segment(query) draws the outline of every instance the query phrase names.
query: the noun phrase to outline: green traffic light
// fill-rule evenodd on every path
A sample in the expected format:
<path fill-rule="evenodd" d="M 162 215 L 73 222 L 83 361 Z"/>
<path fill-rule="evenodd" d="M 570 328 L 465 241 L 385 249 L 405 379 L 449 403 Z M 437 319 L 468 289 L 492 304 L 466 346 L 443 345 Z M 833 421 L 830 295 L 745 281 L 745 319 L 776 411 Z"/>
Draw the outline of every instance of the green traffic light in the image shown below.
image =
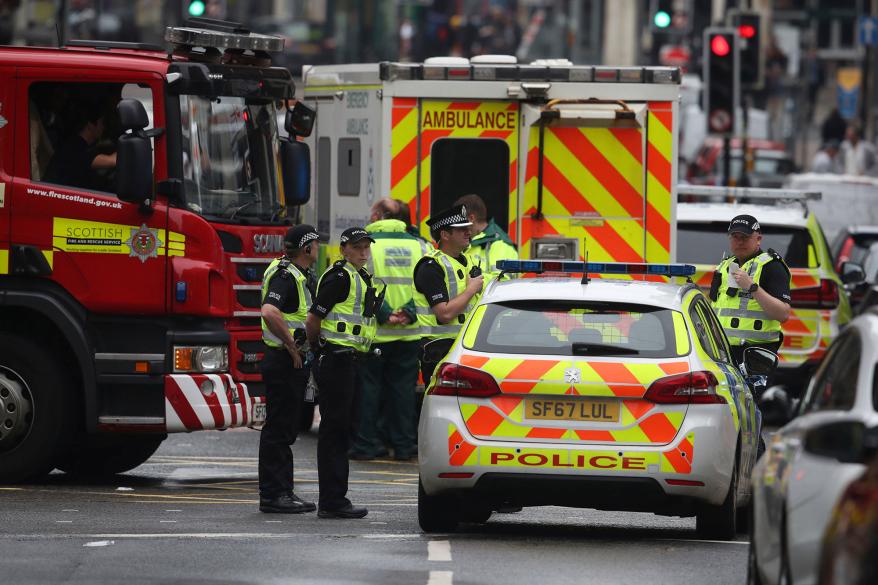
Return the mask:
<path fill-rule="evenodd" d="M 665 11 L 661 10 L 655 13 L 654 18 L 654 23 L 657 28 L 667 28 L 671 23 L 671 17 L 669 13 Z"/>
<path fill-rule="evenodd" d="M 191 16 L 199 17 L 203 15 L 205 11 L 206 7 L 204 0 L 194 0 L 189 3 L 188 11 Z"/>

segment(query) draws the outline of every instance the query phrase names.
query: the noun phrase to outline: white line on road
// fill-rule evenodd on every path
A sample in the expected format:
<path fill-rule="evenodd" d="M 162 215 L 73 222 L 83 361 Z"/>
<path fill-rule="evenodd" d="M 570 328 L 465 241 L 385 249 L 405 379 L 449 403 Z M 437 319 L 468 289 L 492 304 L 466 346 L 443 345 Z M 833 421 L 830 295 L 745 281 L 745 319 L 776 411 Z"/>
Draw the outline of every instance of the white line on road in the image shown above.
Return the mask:
<path fill-rule="evenodd" d="M 166 512 L 180 512 L 183 510 L 177 509 L 167 509 Z"/>
<path fill-rule="evenodd" d="M 74 521 L 70 520 L 56 520 L 56 523 L 71 523 Z"/>
<path fill-rule="evenodd" d="M 445 540 L 441 541 L 428 541 L 428 561 L 452 561 L 451 552 L 450 541 Z"/>
<path fill-rule="evenodd" d="M 670 542 L 678 542 L 701 543 L 719 544 L 732 545 L 743 545 L 748 546 L 750 541 L 727 541 L 717 540 L 695 539 L 656 539 L 657 541 Z"/>
<path fill-rule="evenodd" d="M 109 546 L 115 544 L 115 541 L 111 540 L 104 540 L 100 541 L 95 541 L 89 542 L 83 545 L 85 547 L 102 547 Z"/>
<path fill-rule="evenodd" d="M 325 538 L 402 539 L 420 540 L 424 536 L 419 533 L 395 534 L 319 534 L 311 532 L 248 533 L 243 532 L 239 533 L 110 533 L 92 534 L 78 533 L 74 534 L 62 533 L 36 534 L 0 534 L 0 541 L 9 540 L 39 540 L 80 538 L 93 540 L 98 539 L 251 539 L 282 539 L 308 537 Z"/>
<path fill-rule="evenodd" d="M 160 520 L 160 523 L 175 523 L 178 521 L 174 520 Z"/>
<path fill-rule="evenodd" d="M 79 510 L 77 509 L 62 509 L 62 512 L 79 512 Z"/>
<path fill-rule="evenodd" d="M 449 571 L 430 571 L 429 575 L 429 579 L 426 585 L 453 585 L 453 572 Z"/>

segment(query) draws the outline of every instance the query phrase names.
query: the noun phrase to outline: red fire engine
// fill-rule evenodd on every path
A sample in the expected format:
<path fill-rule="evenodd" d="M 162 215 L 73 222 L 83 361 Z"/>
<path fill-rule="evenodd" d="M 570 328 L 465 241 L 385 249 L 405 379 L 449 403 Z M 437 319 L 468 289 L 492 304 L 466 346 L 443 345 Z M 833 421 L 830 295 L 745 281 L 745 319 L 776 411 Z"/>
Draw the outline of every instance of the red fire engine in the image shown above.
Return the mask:
<path fill-rule="evenodd" d="M 283 235 L 309 191 L 308 147 L 300 141 L 278 138 L 278 106 L 293 97 L 294 85 L 288 70 L 271 67 L 269 53 L 283 49 L 283 39 L 250 33 L 226 22 L 166 30 L 172 52 L 142 44 L 76 40 L 61 48 L 0 47 L 0 483 L 25 480 L 55 468 L 85 474 L 122 472 L 147 460 L 168 433 L 259 424 L 265 417 L 258 365 L 261 356 L 260 291 L 264 268 L 283 251 Z M 306 108 L 287 109 L 285 126 L 291 135 L 306 135 L 313 120 Z"/>

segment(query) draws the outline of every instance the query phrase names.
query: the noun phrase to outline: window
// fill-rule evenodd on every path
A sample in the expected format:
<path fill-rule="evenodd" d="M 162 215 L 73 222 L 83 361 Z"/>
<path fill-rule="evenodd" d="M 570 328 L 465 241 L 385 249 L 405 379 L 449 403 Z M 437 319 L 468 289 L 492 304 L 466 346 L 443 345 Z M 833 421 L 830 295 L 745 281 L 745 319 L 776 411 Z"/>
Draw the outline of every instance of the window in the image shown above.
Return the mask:
<path fill-rule="evenodd" d="M 478 351 L 521 354 L 580 356 L 634 356 L 654 358 L 678 357 L 673 311 L 657 307 L 612 303 L 584 303 L 564 301 L 522 301 L 487 305 L 472 348 Z"/>
<path fill-rule="evenodd" d="M 456 199 L 464 195 L 474 193 L 480 195 L 484 201 L 489 214 L 500 227 L 508 226 L 509 200 L 509 148 L 506 142 L 496 139 L 472 139 L 450 138 L 434 141 L 431 152 L 431 214 L 450 207 Z"/>
<path fill-rule="evenodd" d="M 115 192 L 115 157 L 117 140 L 122 133 L 116 107 L 119 101 L 126 98 L 138 99 L 144 106 L 152 127 L 152 93 L 148 87 L 135 84 L 103 83 L 35 82 L 29 88 L 29 108 L 30 176 L 32 180 L 97 191 Z"/>
<path fill-rule="evenodd" d="M 711 307 L 703 299 L 696 301 L 698 311 L 701 313 L 702 321 L 706 325 L 713 342 L 713 346 L 717 349 L 718 360 L 727 363 L 733 363 L 731 356 L 732 354 L 727 339 L 719 322 Z"/>
<path fill-rule="evenodd" d="M 689 313 L 695 331 L 695 335 L 702 349 L 715 361 L 720 361 L 720 354 L 715 342 L 712 338 L 709 327 L 703 312 L 703 309 L 698 301 L 694 301 L 690 306 Z"/>
<path fill-rule="evenodd" d="M 361 155 L 359 138 L 341 138 L 338 143 L 338 193 L 342 196 L 358 196 L 360 192 L 360 161 Z"/>
<path fill-rule="evenodd" d="M 686 263 L 718 265 L 729 247 L 727 234 L 728 222 L 690 223 L 679 222 L 678 227 L 678 261 Z M 783 256 L 790 268 L 809 268 L 809 247 L 814 246 L 810 234 L 805 227 L 763 226 L 764 232 L 761 246 L 763 250 L 773 249 Z"/>
<path fill-rule="evenodd" d="M 827 356 L 815 375 L 813 382 L 803 403 L 801 414 L 820 411 L 835 410 L 850 410 L 855 405 L 859 365 L 862 347 L 859 335 L 852 331 L 835 341 Z"/>

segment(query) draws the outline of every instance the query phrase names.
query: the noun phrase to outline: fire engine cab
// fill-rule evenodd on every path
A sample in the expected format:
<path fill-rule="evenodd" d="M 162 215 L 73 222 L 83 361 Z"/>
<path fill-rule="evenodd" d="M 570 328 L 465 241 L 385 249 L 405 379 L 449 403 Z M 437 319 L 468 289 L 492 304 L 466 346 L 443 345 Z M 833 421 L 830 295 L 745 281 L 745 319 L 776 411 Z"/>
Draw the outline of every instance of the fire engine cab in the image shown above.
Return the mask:
<path fill-rule="evenodd" d="M 257 361 L 261 358 L 260 291 L 263 269 L 283 251 L 283 235 L 309 188 L 308 146 L 277 135 L 278 106 L 294 96 L 294 85 L 288 70 L 271 67 L 270 53 L 283 49 L 282 38 L 252 34 L 231 23 L 204 22 L 165 31 L 171 49 L 132 43 L 74 41 L 61 48 L 0 47 L 0 483 L 23 480 L 57 468 L 78 473 L 118 473 L 145 462 L 168 433 L 259 424 L 266 416 Z M 292 136 L 308 133 L 309 112 L 288 109 L 285 125 Z"/>
<path fill-rule="evenodd" d="M 524 258 L 575 260 L 587 256 L 591 261 L 673 262 L 677 127 L 681 72 L 676 68 L 575 66 L 565 59 L 519 64 L 512 55 L 466 58 L 431 58 L 422 63 L 391 63 L 305 67 L 303 77 L 305 101 L 319 112 L 312 137 L 314 197 L 304 214 L 325 236 L 336 242 L 344 228 L 362 224 L 374 199 L 387 196 L 406 202 L 423 235 L 429 234 L 424 219 L 449 206 L 461 195 L 475 193 L 484 198 L 490 216 L 507 231 Z"/>

